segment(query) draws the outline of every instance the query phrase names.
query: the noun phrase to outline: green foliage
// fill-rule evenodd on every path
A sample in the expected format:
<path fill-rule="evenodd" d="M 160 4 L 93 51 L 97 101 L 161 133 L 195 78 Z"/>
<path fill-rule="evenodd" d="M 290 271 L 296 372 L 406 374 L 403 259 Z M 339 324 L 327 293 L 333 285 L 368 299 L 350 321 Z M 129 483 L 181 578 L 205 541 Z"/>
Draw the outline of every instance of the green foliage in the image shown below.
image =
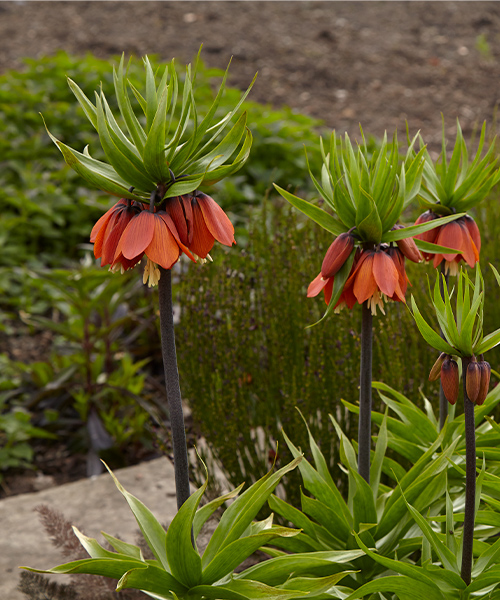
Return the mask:
<path fill-rule="evenodd" d="M 419 192 L 419 201 L 424 208 L 429 209 L 436 213 L 445 215 L 469 210 L 487 197 L 492 188 L 500 181 L 500 171 L 497 167 L 498 160 L 495 154 L 495 138 L 486 145 L 486 122 L 482 127 L 478 147 L 473 160 L 469 162 L 469 153 L 457 118 L 457 134 L 451 157 L 447 156 L 445 129 L 443 119 L 442 142 L 442 151 L 437 161 L 433 161 L 428 152 L 424 149 L 425 163 L 422 184 L 422 188 Z"/>
<path fill-rule="evenodd" d="M 122 123 L 126 125 L 126 135 L 113 115 L 103 91 L 95 94 L 95 106 L 71 78 L 68 83 L 87 117 L 96 131 L 108 162 L 102 162 L 91 157 L 87 147 L 81 153 L 62 143 L 49 132 L 49 136 L 61 151 L 67 164 L 94 186 L 114 195 L 140 201 L 148 201 L 152 191 L 157 191 L 160 202 L 168 195 L 175 196 L 191 192 L 203 184 L 212 184 L 239 170 L 248 158 L 252 140 L 251 135 L 246 126 L 246 112 L 241 116 L 221 141 L 219 136 L 227 126 L 250 90 L 245 93 L 238 104 L 215 123 L 215 117 L 225 85 L 226 72 L 214 102 L 201 120 L 198 116 L 193 90 L 196 68 L 187 65 L 183 86 L 180 85 L 174 61 L 160 69 L 161 79 L 157 87 L 156 77 L 148 57 L 143 59 L 147 79 L 141 93 L 126 77 L 123 55 L 117 69 L 113 68 L 114 89 Z M 131 106 L 129 88 L 138 101 L 142 115 L 138 116 Z M 233 163 L 229 162 L 236 153 Z"/>
<path fill-rule="evenodd" d="M 412 298 L 413 316 L 420 332 L 427 343 L 441 352 L 462 357 L 469 357 L 487 352 L 500 343 L 500 328 L 483 337 L 484 285 L 479 263 L 476 270 L 475 284 L 470 280 L 466 272 L 462 269 L 458 278 L 455 294 L 456 298 L 456 307 L 454 312 L 452 306 L 449 292 L 443 275 L 437 275 L 432 302 L 444 339 L 433 329 L 422 316 L 414 299 Z M 443 277 L 443 297 L 440 291 L 439 277 Z M 500 284 L 500 276 L 493 266 L 492 268 L 498 283 Z"/>
<path fill-rule="evenodd" d="M 5 380 L 11 382 L 9 394 L 10 402 L 29 407 L 38 413 L 38 420 L 47 430 L 57 432 L 60 439 L 75 445 L 75 436 L 79 441 L 80 451 L 88 444 L 83 427 L 94 409 L 112 440 L 107 444 L 123 451 L 128 444 L 151 445 L 144 427 L 152 415 L 158 420 L 158 410 L 154 405 L 155 397 L 145 389 L 145 367 L 150 358 L 139 360 L 132 356 L 133 344 L 148 326 L 150 320 L 144 310 L 136 306 L 142 287 L 131 275 L 124 278 L 112 277 L 88 259 L 75 268 L 31 271 L 25 270 L 17 274 L 23 279 L 24 293 L 31 298 L 31 305 L 26 305 L 22 314 L 27 333 L 41 330 L 52 334 L 52 350 L 49 357 L 41 356 L 37 361 L 7 361 L 11 375 L 5 374 Z M 136 310 L 128 310 L 132 302 Z"/>
<path fill-rule="evenodd" d="M 309 583 L 306 588 L 302 579 L 297 580 L 298 586 L 295 590 L 289 579 L 290 570 L 283 571 L 283 561 L 278 557 L 233 577 L 233 570 L 258 548 L 274 539 L 297 536 L 297 530 L 272 525 L 272 518 L 257 523 L 253 520 L 282 477 L 300 463 L 302 457 L 298 458 L 274 473 L 270 472 L 250 487 L 237 499 L 240 488 L 199 508 L 207 483 L 203 485 L 183 504 L 166 531 L 142 502 L 125 490 L 112 474 L 117 487 L 127 501 L 148 546 L 156 560 L 145 560 L 139 547 L 105 534 L 105 538 L 114 551 L 107 550 L 94 539 L 87 537 L 74 528 L 75 533 L 90 557 L 53 568 L 48 571 L 28 570 L 44 573 L 79 573 L 98 574 L 118 580 L 116 591 L 124 589 L 139 589 L 157 598 L 185 600 L 219 599 L 238 600 L 268 599 L 285 600 L 308 597 L 320 597 L 324 589 L 330 588 L 347 574 L 331 569 L 335 563 L 345 564 L 361 555 L 363 551 L 322 552 L 311 555 L 297 555 L 293 558 L 295 575 L 330 569 L 328 581 L 321 580 Z M 198 549 L 196 541 L 201 528 L 215 510 L 229 498 L 233 498 L 232 504 L 225 511 L 203 552 Z"/>
<path fill-rule="evenodd" d="M 0 483 L 3 477 L 3 472 L 11 468 L 31 468 L 34 452 L 30 442 L 34 438 L 54 438 L 55 436 L 43 429 L 34 426 L 31 422 L 31 415 L 26 409 L 11 402 L 13 395 L 12 391 L 1 391 L 0 396 Z M 2 370 L 9 369 L 9 365 L 2 360 Z"/>

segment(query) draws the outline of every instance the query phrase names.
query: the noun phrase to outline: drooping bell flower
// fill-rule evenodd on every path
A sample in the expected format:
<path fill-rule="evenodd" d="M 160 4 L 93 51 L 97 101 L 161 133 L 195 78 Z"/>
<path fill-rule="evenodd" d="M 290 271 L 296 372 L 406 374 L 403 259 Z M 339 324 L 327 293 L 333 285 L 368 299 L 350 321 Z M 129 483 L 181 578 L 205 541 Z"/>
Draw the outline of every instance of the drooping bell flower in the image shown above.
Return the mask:
<path fill-rule="evenodd" d="M 345 284 L 341 295 L 335 307 L 336 312 L 344 306 L 352 309 L 356 302 L 360 304 L 367 302 L 372 314 L 376 314 L 377 306 L 384 315 L 384 302 L 390 300 L 405 302 L 405 296 L 408 280 L 404 267 L 404 257 L 399 249 L 383 246 L 376 250 L 361 250 L 355 259 L 349 276 Z M 329 304 L 333 289 L 334 277 L 324 277 L 322 271 L 309 285 L 307 296 L 314 297 L 323 289 L 326 303 Z"/>
<path fill-rule="evenodd" d="M 165 210 L 171 217 L 179 234 L 180 239 L 189 249 L 194 254 L 202 259 L 206 259 L 216 240 L 228 247 L 236 243 L 234 237 L 234 227 L 224 211 L 209 195 L 196 191 L 195 193 L 166 199 Z"/>
<path fill-rule="evenodd" d="M 433 260 L 433 266 L 438 267 L 444 260 L 445 272 L 454 275 L 458 274 L 460 261 L 465 261 L 472 269 L 479 260 L 479 254 L 481 246 L 481 239 L 478 227 L 473 218 L 467 215 L 456 220 L 416 236 L 416 238 L 460 251 L 460 253 L 432 254 L 423 253 L 426 260 Z M 416 224 L 427 222 L 439 217 L 430 211 L 426 211 L 417 219 Z"/>
<path fill-rule="evenodd" d="M 173 221 L 169 215 L 164 211 L 143 210 L 131 219 L 122 234 L 117 245 L 113 261 L 112 268 L 121 266 L 122 270 L 129 268 L 130 263 L 136 264 L 145 254 L 147 261 L 143 280 L 150 286 L 157 285 L 160 275 L 159 266 L 169 270 L 184 251 L 193 261 L 194 259 L 187 247 L 182 243 Z"/>
<path fill-rule="evenodd" d="M 142 204 L 125 199 L 121 199 L 100 218 L 94 226 L 91 232 L 90 242 L 94 244 L 94 256 L 101 259 L 101 267 L 112 263 L 114 259 L 116 250 L 121 236 L 129 223 L 143 208 Z M 126 268 L 129 268 L 138 262 L 141 256 L 133 264 L 129 264 Z"/>

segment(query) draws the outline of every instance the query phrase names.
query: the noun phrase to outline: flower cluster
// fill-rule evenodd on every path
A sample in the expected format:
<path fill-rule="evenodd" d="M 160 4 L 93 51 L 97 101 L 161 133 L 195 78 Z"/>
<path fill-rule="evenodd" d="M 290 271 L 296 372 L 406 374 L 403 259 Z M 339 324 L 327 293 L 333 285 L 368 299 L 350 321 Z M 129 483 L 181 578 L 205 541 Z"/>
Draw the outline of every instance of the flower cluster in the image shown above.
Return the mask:
<path fill-rule="evenodd" d="M 424 259 L 428 261 L 433 260 L 433 267 L 438 267 L 444 260 L 445 272 L 454 276 L 458 274 L 460 261 L 465 261 L 472 269 L 479 260 L 479 254 L 481 246 L 481 239 L 478 226 L 472 217 L 466 215 L 453 221 L 415 236 L 418 239 L 457 250 L 461 253 L 435 254 L 423 253 Z M 440 216 L 429 210 L 418 217 L 416 224 L 426 223 L 438 218 Z"/>
<path fill-rule="evenodd" d="M 216 240 L 229 247 L 235 242 L 233 226 L 226 214 L 210 196 L 197 191 L 192 194 L 168 198 L 157 208 L 152 201 L 149 207 L 141 202 L 122 199 L 104 214 L 97 222 L 92 230 L 90 240 L 94 245 L 94 256 L 101 259 L 101 267 L 109 264 L 112 271 L 121 270 L 122 272 L 133 267 L 146 255 L 147 261 L 145 267 L 143 281 L 150 286 L 156 285 L 160 277 L 159 266 L 169 270 L 184 252 L 191 260 L 206 259 Z"/>
<path fill-rule="evenodd" d="M 442 352 L 431 369 L 429 376 L 429 381 L 434 381 L 440 378 L 444 394 L 449 403 L 453 405 L 456 403 L 459 393 L 459 371 L 458 364 L 452 357 L 452 356 Z M 482 359 L 478 362 L 476 357 L 473 355 L 467 366 L 466 381 L 466 387 L 467 395 L 470 401 L 479 405 L 483 404 L 488 392 L 491 374 L 491 367 L 489 363 Z"/>
<path fill-rule="evenodd" d="M 376 314 L 377 306 L 384 315 L 384 305 L 389 299 L 405 303 L 405 295 L 409 281 L 405 269 L 405 257 L 415 262 L 421 262 L 422 256 L 411 237 L 397 241 L 397 245 L 387 244 L 381 244 L 373 249 L 362 249 L 358 247 L 355 251 L 352 267 L 341 294 L 334 308 L 335 312 L 346 306 L 351 310 L 356 303 L 362 304 L 367 302 L 372 314 Z M 326 303 L 329 304 L 332 296 L 335 276 L 347 260 L 354 248 L 355 238 L 351 233 L 345 233 L 338 236 L 331 245 L 325 256 L 320 273 L 310 284 L 308 288 L 307 297 L 313 297 L 317 295 L 323 290 Z"/>

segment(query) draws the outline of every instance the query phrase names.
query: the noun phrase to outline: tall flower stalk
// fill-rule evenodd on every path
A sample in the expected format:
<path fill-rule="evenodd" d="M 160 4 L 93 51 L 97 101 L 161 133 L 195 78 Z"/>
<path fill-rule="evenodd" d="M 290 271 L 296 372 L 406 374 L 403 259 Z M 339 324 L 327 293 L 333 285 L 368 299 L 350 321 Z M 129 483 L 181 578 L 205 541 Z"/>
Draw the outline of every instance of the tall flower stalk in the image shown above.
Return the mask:
<path fill-rule="evenodd" d="M 412 150 L 417 137 L 411 142 L 404 158 L 400 162 L 400 149 L 396 137 L 389 144 L 385 135 L 380 147 L 374 151 L 368 148 L 361 130 L 362 144 L 354 148 L 347 134 L 343 140 L 333 132 L 327 148 L 321 139 L 323 165 L 320 182 L 310 173 L 314 184 L 333 214 L 276 186 L 280 194 L 292 204 L 336 237 L 325 255 L 319 275 L 310 283 L 307 294 L 309 298 L 323 292 L 328 307 L 323 318 L 346 307 L 352 309 L 357 303 L 362 306 L 360 381 L 358 437 L 358 472 L 366 481 L 370 481 L 372 351 L 372 319 L 378 310 L 385 315 L 385 305 L 389 300 L 404 302 L 408 281 L 405 269 L 405 258 L 419 263 L 423 258 L 412 237 L 456 219 L 458 215 L 450 215 L 431 222 L 405 227 L 398 223 L 402 213 L 419 192 L 424 165 L 424 148 L 417 153 Z M 447 252 L 449 248 L 419 240 L 420 248 L 428 252 Z"/>
<path fill-rule="evenodd" d="M 95 94 L 95 104 L 91 102 L 74 81 L 68 83 L 86 115 L 97 131 L 107 162 L 92 158 L 87 147 L 80 153 L 49 134 L 69 165 L 91 184 L 121 199 L 98 220 L 91 233 L 95 256 L 112 271 L 125 271 L 144 261 L 143 281 L 150 286 L 159 284 L 159 305 L 162 349 L 168 410 L 172 435 L 177 501 L 178 509 L 187 501 L 190 492 L 187 449 L 176 356 L 173 318 L 171 269 L 183 253 L 193 261 L 206 262 L 216 240 L 230 247 L 234 242 L 234 229 L 228 217 L 217 203 L 198 188 L 212 184 L 237 171 L 247 160 L 253 138 L 246 126 L 246 112 L 232 120 L 251 87 L 233 110 L 221 117 L 217 114 L 227 75 L 226 71 L 220 88 L 207 114 L 199 119 L 194 98 L 195 69 L 188 65 L 182 85 L 173 61 L 155 74 L 148 58 L 143 58 L 146 74 L 144 90 L 139 90 L 126 78 L 123 56 L 118 67 L 113 71 L 114 87 L 120 114 L 117 121 L 103 91 Z M 135 99 L 140 114 L 133 110 L 130 92 Z"/>
<path fill-rule="evenodd" d="M 495 138 L 490 143 L 486 143 L 486 123 L 483 124 L 476 153 L 471 161 L 458 119 L 457 119 L 457 133 L 451 156 L 447 154 L 444 122 L 442 132 L 442 150 L 437 160 L 433 161 L 428 152 L 424 150 L 425 162 L 422 180 L 422 186 L 418 196 L 420 204 L 426 211 L 418 217 L 416 224 L 427 223 L 437 219 L 441 216 L 467 212 L 476 206 L 487 196 L 500 179 L 500 171 L 497 167 L 498 160 L 495 154 Z M 446 275 L 445 280 L 440 280 L 442 285 L 448 287 L 448 277 L 457 275 L 462 262 L 473 268 L 478 261 L 481 248 L 481 238 L 479 228 L 471 215 L 465 213 L 461 218 L 415 236 L 422 240 L 450 247 L 455 251 L 435 254 L 423 252 L 423 256 L 426 261 L 432 261 L 435 268 L 440 267 L 442 273 Z M 448 405 L 441 387 L 440 392 L 440 426 L 443 427 L 448 413 Z"/>
<path fill-rule="evenodd" d="M 471 580 L 476 499 L 476 458 L 474 406 L 483 404 L 489 388 L 491 368 L 482 355 L 500 343 L 500 329 L 488 335 L 483 334 L 484 285 L 480 268 L 477 264 L 474 284 L 469 278 L 466 272 L 462 269 L 459 275 L 455 292 L 456 298 L 455 311 L 452 307 L 450 294 L 446 286 L 440 291 L 439 280 L 443 275 L 438 275 L 434 288 L 432 303 L 442 335 L 432 328 L 423 317 L 412 296 L 412 313 L 420 332 L 426 341 L 441 354 L 431 370 L 430 379 L 435 380 L 440 378 L 444 395 L 450 404 L 455 405 L 459 395 L 459 369 L 455 357 L 461 360 L 462 370 L 466 447 L 466 481 L 461 576 L 467 586 Z M 493 267 L 494 273 L 500 286 L 500 277 Z"/>

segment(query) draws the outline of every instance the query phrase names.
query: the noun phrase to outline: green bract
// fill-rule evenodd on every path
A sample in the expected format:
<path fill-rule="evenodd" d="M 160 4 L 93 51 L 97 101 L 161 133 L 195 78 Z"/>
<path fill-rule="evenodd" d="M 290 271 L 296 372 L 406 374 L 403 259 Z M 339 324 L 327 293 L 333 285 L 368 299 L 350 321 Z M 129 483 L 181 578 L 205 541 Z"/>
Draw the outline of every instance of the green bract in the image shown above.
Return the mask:
<path fill-rule="evenodd" d="M 388 144 L 386 134 L 380 147 L 370 152 L 363 137 L 363 144 L 354 149 L 347 133 L 343 141 L 334 131 L 331 136 L 328 153 L 322 139 L 320 140 L 323 163 L 320 182 L 309 172 L 315 186 L 335 215 L 331 215 L 322 209 L 303 200 L 275 185 L 280 194 L 292 204 L 326 229 L 336 235 L 354 228 L 354 232 L 362 242 L 369 242 L 376 244 L 383 242 L 391 242 L 411 237 L 457 218 L 454 216 L 424 224 L 396 230 L 392 230 L 404 210 L 419 192 L 424 164 L 424 148 L 416 156 L 412 149 L 416 138 L 412 142 L 400 167 L 399 146 L 395 136 L 392 144 Z"/>
<path fill-rule="evenodd" d="M 446 283 L 443 287 L 443 297 L 439 288 L 439 277 L 445 277 L 438 274 L 435 283 L 432 303 L 435 310 L 439 325 L 443 333 L 444 339 L 426 321 L 421 314 L 413 297 L 411 299 L 414 319 L 423 338 L 435 349 L 447 354 L 465 357 L 482 354 L 494 347 L 500 343 L 500 328 L 483 338 L 483 330 L 484 281 L 478 264 L 474 285 L 465 271 L 461 270 L 458 280 L 456 291 L 456 305 L 454 314 L 451 302 L 452 293 L 448 292 Z M 500 286 L 500 277 L 493 266 L 492 268 Z"/>
<path fill-rule="evenodd" d="M 114 72 L 114 85 L 120 116 L 118 120 L 113 115 L 103 91 L 96 93 L 94 106 L 74 81 L 69 79 L 69 85 L 92 125 L 97 131 L 108 163 L 92 158 L 87 148 L 81 153 L 60 142 L 49 132 L 51 138 L 61 151 L 67 164 L 93 185 L 115 196 L 148 202 L 152 191 L 156 190 L 160 200 L 167 196 L 171 197 L 191 192 L 203 184 L 211 184 L 237 171 L 245 162 L 248 157 L 253 137 L 246 126 L 246 112 L 242 114 L 221 140 L 220 135 L 227 126 L 252 87 L 253 82 L 234 109 L 221 118 L 216 114 L 226 82 L 227 69 L 217 95 L 207 114 L 202 119 L 198 118 L 193 89 L 195 74 L 188 64 L 184 82 L 180 83 L 173 61 L 165 67 L 158 85 L 148 57 L 143 58 L 146 74 L 145 90 L 142 94 L 126 77 L 123 55 L 118 68 Z M 129 90 L 134 94 L 142 113 L 137 116 L 132 107 Z"/>
<path fill-rule="evenodd" d="M 460 125 L 457 118 L 457 133 L 454 147 L 449 163 L 447 159 L 445 132 L 443 122 L 442 141 L 442 151 L 437 162 L 433 162 L 426 149 L 424 149 L 425 160 L 422 185 L 419 195 L 421 205 L 437 214 L 448 215 L 454 212 L 465 212 L 485 198 L 493 186 L 500 181 L 500 169 L 496 167 L 498 159 L 495 155 L 495 139 L 491 141 L 484 156 L 481 156 L 485 147 L 486 123 L 482 126 L 478 148 L 473 160 L 469 162 L 467 146 L 463 137 Z"/>

